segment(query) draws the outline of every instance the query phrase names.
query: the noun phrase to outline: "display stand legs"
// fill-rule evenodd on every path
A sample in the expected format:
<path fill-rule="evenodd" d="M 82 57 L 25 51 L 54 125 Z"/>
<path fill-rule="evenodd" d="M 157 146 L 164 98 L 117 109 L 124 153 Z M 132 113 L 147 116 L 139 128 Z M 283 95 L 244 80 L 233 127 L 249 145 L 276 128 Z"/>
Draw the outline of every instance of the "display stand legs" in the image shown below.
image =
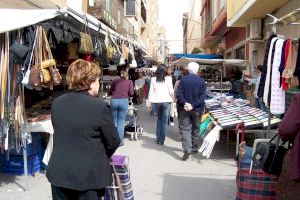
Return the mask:
<path fill-rule="evenodd" d="M 23 152 L 24 168 L 24 190 L 27 191 L 28 191 L 28 176 L 27 161 L 27 140 L 25 136 L 23 139 L 24 148 L 23 146 Z"/>

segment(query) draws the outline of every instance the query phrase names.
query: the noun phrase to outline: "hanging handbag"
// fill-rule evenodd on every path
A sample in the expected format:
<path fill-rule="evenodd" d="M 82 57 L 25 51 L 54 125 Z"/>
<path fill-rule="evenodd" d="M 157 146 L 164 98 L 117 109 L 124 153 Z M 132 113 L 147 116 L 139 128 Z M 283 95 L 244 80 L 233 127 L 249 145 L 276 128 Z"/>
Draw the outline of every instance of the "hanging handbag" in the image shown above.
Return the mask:
<path fill-rule="evenodd" d="M 79 53 L 86 54 L 92 54 L 94 52 L 93 47 L 92 38 L 90 33 L 90 29 L 88 25 L 87 17 L 85 15 L 85 24 L 82 26 L 80 34 L 80 38 Z"/>
<path fill-rule="evenodd" d="M 115 50 L 109 38 L 109 33 L 107 32 L 106 36 L 105 34 L 105 39 L 106 53 L 106 57 L 108 61 L 112 61 L 112 59 L 114 54 L 114 50 Z"/>
<path fill-rule="evenodd" d="M 34 54 L 34 50 L 36 45 L 37 39 L 37 33 L 39 32 L 35 31 L 34 37 L 33 41 L 34 40 L 31 52 L 26 56 L 29 57 L 29 61 L 28 63 L 24 63 L 23 66 L 24 68 L 28 68 L 27 69 L 25 73 L 21 82 L 25 87 L 29 89 L 33 89 L 29 84 L 29 79 L 31 70 L 31 66 Z M 26 65 L 28 66 L 25 66 Z"/>
<path fill-rule="evenodd" d="M 29 79 L 29 85 L 30 85 L 35 89 L 39 91 L 42 90 L 41 83 L 41 71 L 39 66 L 35 65 L 31 70 L 30 72 Z"/>
<path fill-rule="evenodd" d="M 268 142 L 262 142 L 257 144 L 256 150 L 252 158 L 254 166 L 255 166 L 262 169 L 266 172 L 275 175 L 279 176 L 281 172 L 282 168 L 282 164 L 284 157 L 285 154 L 287 150 L 284 146 L 284 144 L 280 145 L 280 141 L 279 134 L 277 134 Z M 275 139 L 276 137 L 277 139 L 276 144 L 272 143 Z"/>
<path fill-rule="evenodd" d="M 62 81 L 62 77 L 57 68 L 55 67 L 50 67 L 50 71 L 54 86 L 60 85 Z"/>
<path fill-rule="evenodd" d="M 29 29 L 25 29 L 21 30 L 21 38 L 23 34 L 24 39 L 26 39 L 28 38 L 29 43 L 27 44 L 20 42 L 18 42 L 10 46 L 9 50 L 10 52 L 13 56 L 13 63 L 19 64 L 23 64 L 33 45 L 34 33 L 32 27 L 27 28 Z"/>
<path fill-rule="evenodd" d="M 129 68 L 136 68 L 137 67 L 137 63 L 135 59 L 134 50 L 132 46 L 130 46 L 131 56 L 132 54 L 132 60 L 130 64 L 129 63 Z"/>
<path fill-rule="evenodd" d="M 49 58 L 45 60 L 44 60 L 41 65 L 42 66 L 41 69 L 49 68 L 49 70 L 47 69 L 47 72 L 48 70 L 50 76 L 50 80 L 52 80 L 52 84 L 55 86 L 61 84 L 62 80 L 62 78 L 57 68 L 56 67 L 56 63 L 54 59 L 53 58 L 49 43 L 46 36 L 45 32 L 43 29 L 44 42 L 43 40 L 44 48 L 44 56 Z"/>
<path fill-rule="evenodd" d="M 99 63 L 101 67 L 106 67 L 108 64 L 106 54 L 107 53 L 104 40 L 103 41 L 103 36 L 101 35 L 100 30 L 101 29 L 99 25 L 99 29 L 96 37 L 95 46 L 94 54 L 95 58 Z"/>

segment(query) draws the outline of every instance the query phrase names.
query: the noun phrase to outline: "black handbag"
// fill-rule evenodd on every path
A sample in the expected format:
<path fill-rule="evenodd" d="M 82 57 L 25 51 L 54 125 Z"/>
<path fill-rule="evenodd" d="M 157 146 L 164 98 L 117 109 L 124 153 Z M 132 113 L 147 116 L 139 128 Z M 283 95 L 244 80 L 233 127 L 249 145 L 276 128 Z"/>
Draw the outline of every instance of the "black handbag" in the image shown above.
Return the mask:
<path fill-rule="evenodd" d="M 99 61 L 100 65 L 103 68 L 107 68 L 108 66 L 109 68 L 108 63 L 106 56 L 106 52 L 107 53 L 104 41 L 103 36 L 100 32 L 101 28 L 99 27 L 96 37 L 95 42 L 94 52 L 94 56 L 97 61 Z"/>
<path fill-rule="evenodd" d="M 279 176 L 281 172 L 282 168 L 282 165 L 285 154 L 287 150 L 288 149 L 284 147 L 284 143 L 280 144 L 279 145 L 280 141 L 279 134 L 277 134 L 268 142 L 266 142 L 258 143 L 256 150 L 252 158 L 253 162 L 253 163 L 256 167 L 260 168 L 266 172 L 275 175 Z M 273 143 L 274 139 L 277 138 L 276 144 Z"/>
<path fill-rule="evenodd" d="M 10 52 L 13 56 L 13 63 L 18 64 L 25 64 L 26 59 L 28 54 L 32 48 L 34 35 L 34 29 L 33 27 L 29 27 L 27 28 L 22 30 L 22 36 L 24 40 L 24 43 L 18 43 L 18 42 L 10 46 L 9 50 Z M 28 41 L 28 42 L 26 41 L 27 39 Z"/>

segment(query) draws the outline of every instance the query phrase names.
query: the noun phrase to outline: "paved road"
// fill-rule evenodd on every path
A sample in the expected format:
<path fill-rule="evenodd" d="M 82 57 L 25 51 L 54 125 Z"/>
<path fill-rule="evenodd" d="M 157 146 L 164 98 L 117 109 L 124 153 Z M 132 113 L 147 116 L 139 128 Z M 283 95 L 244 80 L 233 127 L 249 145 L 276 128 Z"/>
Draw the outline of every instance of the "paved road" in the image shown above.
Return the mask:
<path fill-rule="evenodd" d="M 155 143 L 155 126 L 156 118 L 152 116 L 143 109 L 140 109 L 140 115 L 143 116 L 142 125 L 145 131 L 143 135 L 139 137 L 139 141 L 131 141 L 125 138 L 125 145 L 117 150 L 117 154 L 128 155 L 130 159 L 131 178 L 134 189 L 135 199 L 140 200 L 231 200 L 235 198 L 235 193 L 236 189 L 235 182 L 235 176 L 236 172 L 235 163 L 232 158 L 233 153 L 227 153 L 222 142 L 217 143 L 210 159 L 206 159 L 198 155 L 192 157 L 186 162 L 181 161 L 182 151 L 177 126 L 169 127 L 168 136 L 163 147 Z M 21 188 L 24 183 L 22 177 L 14 177 L 1 175 L 0 180 L 0 199 L 7 200 L 19 199 L 26 200 L 51 200 L 51 194 L 50 185 L 43 174 L 39 173 L 34 177 L 30 177 L 29 188 L 29 192 L 24 192 Z"/>

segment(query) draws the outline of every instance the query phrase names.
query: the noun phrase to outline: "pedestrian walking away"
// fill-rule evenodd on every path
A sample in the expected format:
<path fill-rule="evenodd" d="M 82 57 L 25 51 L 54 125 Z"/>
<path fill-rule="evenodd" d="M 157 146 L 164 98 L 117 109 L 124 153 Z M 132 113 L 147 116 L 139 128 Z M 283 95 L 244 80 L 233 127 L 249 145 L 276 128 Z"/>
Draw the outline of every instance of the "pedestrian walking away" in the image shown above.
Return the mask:
<path fill-rule="evenodd" d="M 157 144 L 163 145 L 165 140 L 165 137 L 167 132 L 168 122 L 170 111 L 171 103 L 173 102 L 174 96 L 174 91 L 172 82 L 172 78 L 167 75 L 167 69 L 165 65 L 161 64 L 157 69 L 155 73 L 155 77 L 151 78 L 151 82 L 150 87 L 147 103 L 147 107 L 150 112 L 151 110 L 151 104 L 149 103 L 153 103 L 156 108 L 157 112 L 157 117 L 156 136 L 156 140 Z"/>
<path fill-rule="evenodd" d="M 98 97 L 100 68 L 94 63 L 78 59 L 70 65 L 66 76 L 68 87 L 72 92 L 61 96 L 55 99 L 52 105 L 52 122 L 54 130 L 54 142 L 53 150 L 47 168 L 46 176 L 51 184 L 52 194 L 53 200 L 60 200 L 64 199 L 69 200 L 73 199 L 88 200 L 95 200 L 100 199 L 104 195 L 105 187 L 111 185 L 112 181 L 112 172 L 109 159 L 118 147 L 120 142 L 116 129 L 114 125 L 111 112 L 105 102 Z"/>
<path fill-rule="evenodd" d="M 129 98 L 133 96 L 134 95 L 134 91 L 133 82 L 130 80 L 128 80 L 128 74 L 125 70 L 121 70 L 120 74 L 120 78 L 113 80 L 110 92 L 109 92 L 112 96 L 111 105 L 111 109 L 115 125 L 117 128 L 119 136 L 121 141 L 120 145 L 121 145 L 125 144 L 123 143 L 125 128 L 125 123 L 126 115 L 128 111 Z"/>
<path fill-rule="evenodd" d="M 199 129 L 201 121 L 201 117 L 204 110 L 204 102 L 206 95 L 206 87 L 204 79 L 201 77 L 197 76 L 199 68 L 198 64 L 194 62 L 190 62 L 188 66 L 189 75 L 182 77 L 180 82 L 176 93 L 177 101 L 177 109 L 179 117 L 179 130 L 181 135 L 182 145 L 184 152 L 182 159 L 184 161 L 188 159 L 191 153 L 197 153 L 199 146 L 200 138 L 199 133 Z"/>

